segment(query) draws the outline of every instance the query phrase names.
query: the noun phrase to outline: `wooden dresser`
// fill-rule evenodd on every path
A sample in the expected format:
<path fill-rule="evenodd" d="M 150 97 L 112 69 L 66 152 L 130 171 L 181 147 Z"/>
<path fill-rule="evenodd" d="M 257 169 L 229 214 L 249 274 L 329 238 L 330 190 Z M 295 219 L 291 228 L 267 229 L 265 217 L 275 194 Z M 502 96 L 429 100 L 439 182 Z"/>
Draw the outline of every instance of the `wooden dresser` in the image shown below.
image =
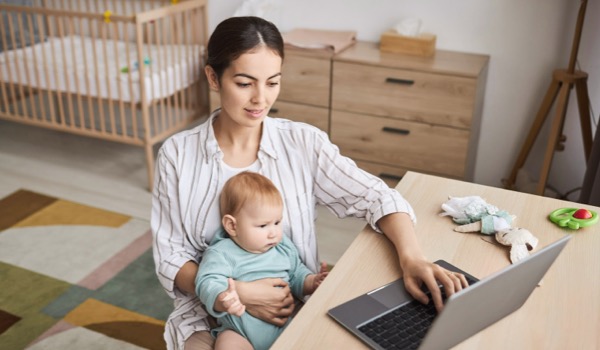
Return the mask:
<path fill-rule="evenodd" d="M 429 58 L 380 52 L 376 43 L 360 42 L 333 57 L 333 70 L 330 137 L 339 146 L 342 153 L 354 159 L 360 167 L 382 178 L 394 186 L 407 170 L 411 170 L 472 181 L 479 136 L 479 130 L 489 56 L 437 50 L 434 56 Z"/>
<path fill-rule="evenodd" d="M 270 117 L 279 117 L 311 124 L 328 133 L 330 126 L 330 103 L 332 54 L 320 51 L 295 50 L 286 48 L 282 72 L 281 92 L 278 99 L 272 107 L 269 113 Z M 210 95 L 211 111 L 220 106 L 219 94 L 211 90 Z"/>

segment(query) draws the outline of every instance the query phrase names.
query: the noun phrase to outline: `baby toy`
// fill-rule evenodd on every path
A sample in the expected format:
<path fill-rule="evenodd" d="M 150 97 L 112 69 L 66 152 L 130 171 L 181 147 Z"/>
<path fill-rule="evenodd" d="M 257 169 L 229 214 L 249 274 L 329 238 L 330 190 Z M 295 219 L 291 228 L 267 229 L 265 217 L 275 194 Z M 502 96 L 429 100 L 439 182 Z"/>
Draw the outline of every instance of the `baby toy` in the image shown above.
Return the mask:
<path fill-rule="evenodd" d="M 484 234 L 491 235 L 503 229 L 511 228 L 513 217 L 505 211 L 500 210 L 496 207 L 487 203 L 484 199 L 479 196 L 469 196 L 467 197 L 449 197 L 448 201 L 442 204 L 442 209 L 445 211 L 439 215 L 444 216 L 451 216 L 454 222 L 463 225 L 454 230 L 461 232 L 474 232 L 479 231 Z"/>
<path fill-rule="evenodd" d="M 139 69 L 139 65 L 138 61 L 134 61 L 133 63 L 133 67 L 132 69 L 128 66 L 123 67 L 120 69 L 121 73 L 127 73 L 131 70 L 133 73 L 133 71 L 137 71 Z M 149 57 L 145 57 L 143 63 L 143 64 L 147 66 L 151 64 L 151 60 Z"/>
<path fill-rule="evenodd" d="M 566 227 L 570 229 L 576 230 L 580 228 L 587 227 L 596 224 L 598 221 L 598 214 L 594 211 L 589 210 L 585 209 L 567 208 L 562 208 L 553 211 L 549 216 L 549 218 L 552 222 L 561 227 Z"/>
<path fill-rule="evenodd" d="M 529 251 L 533 250 L 538 245 L 538 240 L 529 230 L 522 228 L 510 228 L 505 230 L 497 232 L 495 235 L 496 240 L 503 245 L 510 246 L 510 259 L 513 264 L 529 256 Z"/>
<path fill-rule="evenodd" d="M 448 201 L 442 204 L 442 209 L 445 211 L 439 215 L 444 216 L 451 216 L 454 222 L 461 225 L 454 228 L 454 231 L 464 233 L 479 232 L 485 235 L 495 235 L 495 239 L 502 244 L 511 247 L 510 254 L 510 259 L 513 264 L 528 256 L 530 251 L 534 249 L 538 243 L 538 239 L 529 231 L 523 228 L 513 228 L 512 224 L 516 217 L 488 203 L 482 198 L 478 196 L 470 196 L 466 197 L 449 197 Z"/>

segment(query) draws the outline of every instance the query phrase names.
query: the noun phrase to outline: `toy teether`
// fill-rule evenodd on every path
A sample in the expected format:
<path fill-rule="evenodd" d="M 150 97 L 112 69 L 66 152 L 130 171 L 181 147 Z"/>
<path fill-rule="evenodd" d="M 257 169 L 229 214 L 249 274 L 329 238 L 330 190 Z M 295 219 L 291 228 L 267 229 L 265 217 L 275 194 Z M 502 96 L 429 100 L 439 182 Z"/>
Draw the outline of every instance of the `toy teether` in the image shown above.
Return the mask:
<path fill-rule="evenodd" d="M 599 218 L 597 213 L 594 211 L 585 209 L 569 208 L 561 208 L 553 211 L 549 216 L 549 218 L 552 222 L 561 227 L 565 227 L 576 230 L 583 227 L 587 227 L 593 225 L 597 223 Z"/>

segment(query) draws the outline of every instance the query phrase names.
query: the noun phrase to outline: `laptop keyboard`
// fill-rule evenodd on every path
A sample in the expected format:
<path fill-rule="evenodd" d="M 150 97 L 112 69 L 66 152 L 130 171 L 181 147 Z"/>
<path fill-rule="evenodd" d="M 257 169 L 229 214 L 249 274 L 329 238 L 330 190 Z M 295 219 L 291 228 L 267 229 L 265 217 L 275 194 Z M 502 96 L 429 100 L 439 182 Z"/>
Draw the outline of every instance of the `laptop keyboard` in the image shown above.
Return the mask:
<path fill-rule="evenodd" d="M 437 313 L 433 301 L 426 305 L 414 300 L 406 304 L 404 304 L 361 326 L 357 329 L 375 342 L 384 349 L 417 349 L 425 336 Z M 476 283 L 476 281 L 466 277 L 470 285 Z M 446 297 L 442 287 L 442 296 L 445 301 Z"/>

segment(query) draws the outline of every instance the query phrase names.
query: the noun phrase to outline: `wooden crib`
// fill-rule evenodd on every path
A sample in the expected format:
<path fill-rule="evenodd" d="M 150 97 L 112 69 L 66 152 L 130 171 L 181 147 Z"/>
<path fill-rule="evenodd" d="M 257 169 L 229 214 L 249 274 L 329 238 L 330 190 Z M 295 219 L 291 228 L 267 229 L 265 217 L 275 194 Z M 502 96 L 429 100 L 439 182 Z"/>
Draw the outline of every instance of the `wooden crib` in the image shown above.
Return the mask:
<path fill-rule="evenodd" d="M 149 187 L 152 188 L 154 164 L 154 146 L 172 134 L 208 115 L 208 91 L 203 71 L 205 46 L 208 39 L 206 0 L 12 0 L 0 2 L 0 118 L 7 120 L 144 147 L 146 159 Z"/>

